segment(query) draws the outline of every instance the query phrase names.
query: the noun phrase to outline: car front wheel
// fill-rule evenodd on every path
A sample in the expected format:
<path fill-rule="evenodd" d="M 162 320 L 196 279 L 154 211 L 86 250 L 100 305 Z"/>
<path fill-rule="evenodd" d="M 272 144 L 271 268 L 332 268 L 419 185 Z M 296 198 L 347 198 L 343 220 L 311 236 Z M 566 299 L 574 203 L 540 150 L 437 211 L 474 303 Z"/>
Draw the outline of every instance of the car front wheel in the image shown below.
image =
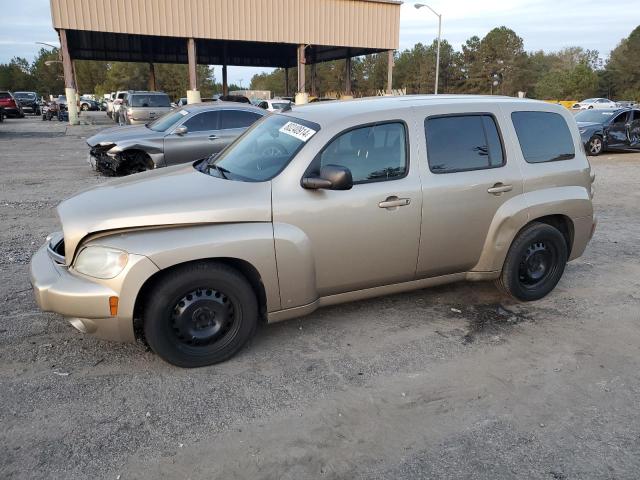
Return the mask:
<path fill-rule="evenodd" d="M 226 360 L 239 351 L 254 334 L 258 320 L 258 310 L 257 299 L 251 286 L 244 276 L 234 269 L 224 264 L 215 262 L 201 262 L 175 268 L 171 273 L 162 277 L 155 285 L 147 300 L 143 316 L 145 337 L 152 350 L 167 362 L 180 367 L 189 368 L 211 365 Z"/>
<path fill-rule="evenodd" d="M 504 263 L 501 275 L 496 282 L 499 289 L 508 295 L 518 300 L 525 301 L 531 301 L 541 299 L 553 290 L 559 281 L 564 271 L 568 256 L 568 249 L 566 240 L 560 231 L 554 227 L 544 223 L 532 223 L 521 231 L 512 243 Z"/>
<path fill-rule="evenodd" d="M 601 137 L 595 134 L 589 141 L 587 145 L 587 151 L 590 156 L 597 156 L 601 154 L 603 150 L 603 141 Z"/>

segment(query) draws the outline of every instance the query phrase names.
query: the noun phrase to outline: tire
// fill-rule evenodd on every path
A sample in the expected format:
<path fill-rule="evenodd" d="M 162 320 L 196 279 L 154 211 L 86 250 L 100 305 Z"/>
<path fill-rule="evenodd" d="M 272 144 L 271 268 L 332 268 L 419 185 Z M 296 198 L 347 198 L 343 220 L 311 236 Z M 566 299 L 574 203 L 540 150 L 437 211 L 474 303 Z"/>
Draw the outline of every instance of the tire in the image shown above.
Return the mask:
<path fill-rule="evenodd" d="M 246 278 L 234 269 L 218 262 L 201 262 L 178 267 L 155 284 L 146 302 L 143 317 L 146 340 L 153 351 L 166 361 L 179 367 L 190 368 L 212 365 L 227 360 L 239 351 L 255 333 L 258 320 L 258 306 L 256 297 Z"/>
<path fill-rule="evenodd" d="M 589 141 L 586 146 L 586 151 L 589 156 L 597 156 L 601 154 L 604 148 L 602 137 L 598 135 L 594 135 Z"/>
<path fill-rule="evenodd" d="M 517 236 L 511 245 L 503 266 L 501 275 L 496 281 L 497 287 L 504 293 L 520 301 L 531 301 L 541 299 L 553 290 L 559 281 L 564 271 L 568 256 L 568 249 L 566 240 L 559 230 L 549 225 L 535 222 L 525 227 Z"/>
<path fill-rule="evenodd" d="M 82 104 L 81 106 L 81 110 L 83 111 L 87 111 L 89 110 L 89 106 L 86 104 Z"/>

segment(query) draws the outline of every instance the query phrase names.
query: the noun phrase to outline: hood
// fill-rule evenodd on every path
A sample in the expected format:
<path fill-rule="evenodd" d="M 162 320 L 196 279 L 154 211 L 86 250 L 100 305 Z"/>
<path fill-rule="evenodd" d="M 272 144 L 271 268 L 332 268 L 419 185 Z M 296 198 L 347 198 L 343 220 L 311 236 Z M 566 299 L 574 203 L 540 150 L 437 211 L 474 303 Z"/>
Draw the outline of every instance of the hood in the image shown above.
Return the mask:
<path fill-rule="evenodd" d="M 87 143 L 91 148 L 102 142 L 108 142 L 116 144 L 119 142 L 134 139 L 141 139 L 155 137 L 160 137 L 164 136 L 164 132 L 157 132 L 148 128 L 144 125 L 136 125 L 132 126 L 123 126 L 110 128 L 103 130 L 87 139 Z"/>
<path fill-rule="evenodd" d="M 214 177 L 196 170 L 190 163 L 137 174 L 107 182 L 97 187 L 85 191 L 62 202 L 57 208 L 64 235 L 66 261 L 70 263 L 79 244 L 86 235 L 104 231 L 170 225 L 181 225 L 214 223 L 271 222 L 271 182 L 244 182 L 227 180 Z"/>
<path fill-rule="evenodd" d="M 576 122 L 578 127 L 581 128 L 597 128 L 602 127 L 603 124 L 602 123 L 592 122 Z"/>

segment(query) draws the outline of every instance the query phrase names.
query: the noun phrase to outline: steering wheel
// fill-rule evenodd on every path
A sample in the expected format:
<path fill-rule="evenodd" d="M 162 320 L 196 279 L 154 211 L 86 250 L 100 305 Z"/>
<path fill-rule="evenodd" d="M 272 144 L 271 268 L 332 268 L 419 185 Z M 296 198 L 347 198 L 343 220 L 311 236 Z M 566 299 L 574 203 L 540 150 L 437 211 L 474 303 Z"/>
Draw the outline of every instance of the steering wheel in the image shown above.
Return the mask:
<path fill-rule="evenodd" d="M 262 170 L 267 166 L 262 164 L 263 161 L 268 161 L 275 157 L 287 155 L 288 153 L 287 149 L 278 142 L 271 141 L 268 142 L 260 148 L 260 155 L 258 155 L 256 162 L 256 167 L 258 170 Z"/>

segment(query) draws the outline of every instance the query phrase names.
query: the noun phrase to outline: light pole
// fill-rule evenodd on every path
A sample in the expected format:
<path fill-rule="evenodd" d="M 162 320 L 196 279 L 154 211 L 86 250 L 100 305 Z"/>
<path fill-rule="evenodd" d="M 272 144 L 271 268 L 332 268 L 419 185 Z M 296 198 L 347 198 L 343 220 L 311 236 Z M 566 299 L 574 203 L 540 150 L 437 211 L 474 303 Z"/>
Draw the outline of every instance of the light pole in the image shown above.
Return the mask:
<path fill-rule="evenodd" d="M 438 13 L 432 8 L 428 5 L 420 3 L 413 4 L 416 9 L 421 9 L 419 8 L 425 7 L 432 11 L 438 18 L 438 28 L 437 51 L 436 66 L 435 83 L 434 94 L 438 94 L 439 67 L 440 59 L 441 32 L 441 27 L 442 15 Z"/>

